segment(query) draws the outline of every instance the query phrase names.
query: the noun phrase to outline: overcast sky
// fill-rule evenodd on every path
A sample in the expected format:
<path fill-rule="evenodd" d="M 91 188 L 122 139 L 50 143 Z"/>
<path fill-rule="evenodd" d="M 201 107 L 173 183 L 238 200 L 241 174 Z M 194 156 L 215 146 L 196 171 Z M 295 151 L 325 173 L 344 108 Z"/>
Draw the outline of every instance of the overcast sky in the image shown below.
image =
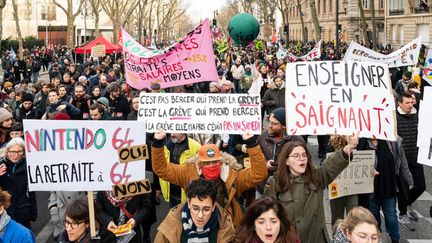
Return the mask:
<path fill-rule="evenodd" d="M 214 10 L 218 10 L 221 9 L 226 2 L 225 0 L 184 0 L 184 3 L 189 5 L 188 11 L 192 18 L 195 22 L 199 22 L 202 18 L 203 21 L 206 18 L 212 19 Z"/>

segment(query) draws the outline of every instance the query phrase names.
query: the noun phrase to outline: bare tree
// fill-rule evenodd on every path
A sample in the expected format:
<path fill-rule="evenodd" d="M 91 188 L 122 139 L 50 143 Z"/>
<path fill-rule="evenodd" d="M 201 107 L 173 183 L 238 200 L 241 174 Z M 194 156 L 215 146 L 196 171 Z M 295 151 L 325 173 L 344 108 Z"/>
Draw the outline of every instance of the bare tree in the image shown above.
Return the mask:
<path fill-rule="evenodd" d="M 3 20 L 2 16 L 3 10 L 6 4 L 6 0 L 0 0 L 0 23 L 3 23 Z M 3 24 L 0 24 L 0 53 L 1 51 L 1 47 L 3 32 Z"/>
<path fill-rule="evenodd" d="M 113 24 L 113 39 L 114 43 L 118 43 L 118 34 L 120 30 L 120 27 L 124 26 L 128 20 L 131 15 L 133 11 L 137 6 L 139 0 L 101 0 L 101 4 L 103 9 L 109 17 Z"/>
<path fill-rule="evenodd" d="M 13 12 L 13 14 L 16 26 L 16 29 L 18 37 L 19 50 L 19 54 L 18 56 L 19 60 L 23 60 L 23 49 L 24 51 L 23 44 L 23 39 L 19 23 L 18 10 L 18 8 L 16 0 L 12 0 Z"/>
<path fill-rule="evenodd" d="M 372 46 L 373 50 L 377 51 L 377 38 L 376 21 L 375 6 L 375 2 L 373 1 L 371 1 L 370 4 L 372 15 Z"/>
<path fill-rule="evenodd" d="M 74 24 L 76 17 L 80 14 L 82 7 L 84 1 L 82 0 L 79 1 L 79 6 L 74 14 L 73 9 L 73 0 L 67 0 L 67 9 L 56 1 L 54 1 L 56 5 L 57 6 L 63 10 L 66 15 L 67 19 L 67 47 L 69 48 L 73 48 L 74 44 Z"/>
<path fill-rule="evenodd" d="M 97 38 L 100 34 L 99 25 L 100 12 L 102 11 L 101 0 L 89 0 L 92 10 L 92 12 L 95 17 L 95 35 Z"/>
<path fill-rule="evenodd" d="M 321 29 L 318 18 L 317 13 L 316 7 L 316 3 L 315 0 L 309 0 L 311 15 L 314 26 L 315 31 L 316 41 L 317 41 L 321 40 L 322 36 L 321 33 Z M 360 1 L 362 0 L 358 0 Z"/>
<path fill-rule="evenodd" d="M 367 30 L 368 26 L 366 22 L 366 17 L 365 17 L 363 5 L 362 0 L 358 0 L 358 4 L 360 15 L 361 27 L 363 34 L 363 40 L 368 48 L 369 46 L 369 39 L 367 34 Z"/>

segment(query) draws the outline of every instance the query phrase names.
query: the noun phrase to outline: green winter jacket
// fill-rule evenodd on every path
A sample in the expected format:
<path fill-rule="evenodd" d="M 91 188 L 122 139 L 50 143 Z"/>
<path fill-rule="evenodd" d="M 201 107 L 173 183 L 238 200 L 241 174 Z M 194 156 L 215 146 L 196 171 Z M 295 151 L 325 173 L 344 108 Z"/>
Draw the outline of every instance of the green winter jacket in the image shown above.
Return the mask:
<path fill-rule="evenodd" d="M 300 235 L 301 243 L 321 243 L 330 242 L 326 227 L 323 200 L 323 191 L 348 165 L 348 159 L 345 158 L 342 150 L 338 150 L 326 159 L 321 166 L 316 167 L 317 172 L 322 183 L 320 187 L 316 188 L 313 184 L 306 185 L 304 176 L 291 177 L 292 187 L 290 191 L 276 195 L 275 187 L 276 183 L 275 179 L 278 175 L 271 176 L 268 180 L 264 190 L 264 195 L 276 197 L 280 201 L 288 215 L 290 220 L 295 226 Z"/>

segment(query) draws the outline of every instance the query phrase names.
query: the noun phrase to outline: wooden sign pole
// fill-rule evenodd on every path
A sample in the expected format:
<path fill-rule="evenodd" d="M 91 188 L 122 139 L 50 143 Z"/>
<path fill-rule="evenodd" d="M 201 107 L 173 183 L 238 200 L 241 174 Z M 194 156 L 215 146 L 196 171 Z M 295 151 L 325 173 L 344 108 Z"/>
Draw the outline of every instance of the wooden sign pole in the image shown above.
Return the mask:
<path fill-rule="evenodd" d="M 93 191 L 88 191 L 87 193 L 89 209 L 89 214 L 90 232 L 90 236 L 92 239 L 97 238 L 96 231 L 95 219 L 94 202 L 94 198 Z"/>

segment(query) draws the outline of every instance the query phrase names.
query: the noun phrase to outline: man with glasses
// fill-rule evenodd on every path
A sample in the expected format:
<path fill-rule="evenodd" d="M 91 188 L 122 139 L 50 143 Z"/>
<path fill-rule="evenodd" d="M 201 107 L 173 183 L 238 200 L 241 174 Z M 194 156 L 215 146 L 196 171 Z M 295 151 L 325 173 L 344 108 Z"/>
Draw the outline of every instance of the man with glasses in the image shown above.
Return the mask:
<path fill-rule="evenodd" d="M 152 146 L 151 155 L 152 153 L 152 166 L 153 170 L 161 179 L 186 189 L 190 181 L 201 177 L 214 182 L 217 189 L 217 196 L 216 200 L 222 207 L 226 209 L 233 219 L 234 226 L 238 227 L 242 221 L 243 215 L 243 211 L 237 199 L 244 191 L 254 188 L 256 185 L 267 177 L 267 172 L 263 155 L 260 148 L 256 143 L 256 138 L 252 135 L 248 133 L 242 135 L 250 161 L 250 168 L 243 169 L 242 165 L 238 164 L 236 160 L 233 156 L 226 153 L 221 153 L 217 145 L 213 144 L 206 144 L 201 147 L 198 152 L 198 156 L 193 156 L 184 164 L 176 164 L 167 162 L 164 146 L 166 135 L 164 131 L 157 131 L 154 136 L 155 140 Z"/>
<path fill-rule="evenodd" d="M 181 204 L 172 209 L 164 220 L 160 225 L 154 243 L 165 242 L 208 242 L 212 243 L 221 242 L 229 242 L 234 234 L 234 230 L 232 221 L 230 217 L 222 207 L 216 202 L 217 192 L 213 182 L 200 178 L 189 183 L 187 190 L 187 203 Z"/>

